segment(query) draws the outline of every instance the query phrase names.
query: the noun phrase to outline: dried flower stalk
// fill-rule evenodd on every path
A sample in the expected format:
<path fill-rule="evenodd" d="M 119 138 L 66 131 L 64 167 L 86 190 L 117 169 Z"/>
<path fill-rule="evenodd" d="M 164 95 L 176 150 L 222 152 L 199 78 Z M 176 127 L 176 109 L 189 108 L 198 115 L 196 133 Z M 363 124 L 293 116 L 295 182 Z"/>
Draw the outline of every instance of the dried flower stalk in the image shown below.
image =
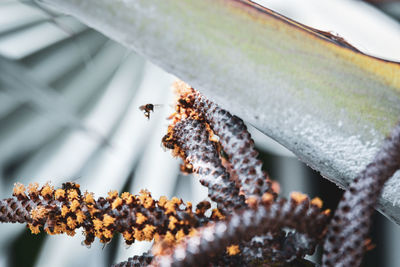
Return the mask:
<path fill-rule="evenodd" d="M 238 213 L 233 214 L 229 220 L 216 223 L 212 223 L 198 230 L 196 234 L 186 239 L 177 245 L 171 250 L 153 251 L 156 256 L 152 263 L 153 266 L 201 266 L 205 264 L 208 257 L 217 253 L 227 246 L 242 241 L 249 241 L 253 236 L 271 232 L 278 231 L 284 227 L 292 228 L 313 238 L 320 239 L 323 237 L 325 227 L 329 217 L 329 211 L 321 211 L 320 200 L 310 201 L 306 195 L 296 193 L 292 195 L 290 200 L 281 199 L 275 203 L 272 196 L 267 193 L 263 199 L 264 203 L 255 210 L 251 209 Z"/>
<path fill-rule="evenodd" d="M 128 258 L 128 260 L 123 262 L 117 263 L 119 264 L 115 264 L 111 267 L 137 267 L 148 266 L 151 262 L 153 260 L 153 256 L 152 255 L 148 253 L 145 253 L 140 256 L 136 256 Z"/>
<path fill-rule="evenodd" d="M 176 81 L 173 86 L 178 96 L 176 109 L 170 129 L 187 118 L 194 118 L 205 125 L 211 139 L 217 135 L 218 142 L 228 157 L 227 168 L 231 175 L 230 179 L 236 181 L 241 190 L 241 194 L 245 196 L 246 202 L 250 207 L 255 208 L 261 199 L 263 193 L 271 193 L 276 199 L 277 193 L 271 188 L 271 182 L 266 173 L 262 171 L 262 163 L 257 158 L 258 154 L 254 147 L 254 142 L 243 121 L 239 118 L 222 109 L 185 83 L 181 81 Z M 242 253 L 254 258 L 263 258 L 268 257 L 272 261 L 287 262 L 292 260 L 297 257 L 301 258 L 308 254 L 312 254 L 317 244 L 316 240 L 312 240 L 300 233 L 296 233 L 286 236 L 285 232 L 281 231 L 273 236 L 269 233 L 265 236 L 256 237 L 257 242 L 246 244 L 240 244 L 244 249 Z M 186 161 L 185 154 L 187 148 L 179 148 L 181 157 Z M 196 135 L 195 131 L 191 131 L 186 136 Z M 260 240 L 266 241 L 260 245 Z M 259 249 L 261 247 L 266 249 Z"/>
<path fill-rule="evenodd" d="M 234 181 L 231 181 L 229 174 L 223 166 L 214 144 L 210 141 L 209 134 L 204 123 L 198 120 L 192 119 L 185 119 L 176 123 L 170 128 L 168 133 L 163 139 L 163 143 L 166 147 L 173 148 L 176 154 L 182 156 L 184 160 L 191 164 L 193 171 L 197 173 L 200 177 L 200 183 L 209 189 L 209 197 L 218 204 L 218 207 L 227 211 L 237 208 L 243 207 L 244 203 L 244 199 L 239 195 L 239 191 L 236 187 Z"/>
<path fill-rule="evenodd" d="M 188 112 L 197 114 L 197 116 L 202 118 L 208 124 L 211 129 L 219 138 L 219 142 L 227 155 L 235 176 L 237 176 L 241 191 L 245 196 L 249 203 L 253 204 L 266 192 L 275 194 L 271 186 L 271 182 L 266 174 L 262 169 L 262 162 L 257 159 L 258 153 L 254 147 L 254 142 L 244 123 L 240 118 L 233 116 L 227 111 L 222 109 L 185 83 L 181 81 L 174 82 L 174 87 L 179 97 L 177 105 L 178 109 L 178 113 L 182 113 L 182 108 L 187 115 Z"/>
<path fill-rule="evenodd" d="M 397 125 L 393 130 L 390 136 L 384 140 L 382 147 L 376 155 L 372 163 L 368 164 L 366 168 L 351 183 L 349 189 L 344 194 L 332 219 L 324 246 L 323 266 L 359 266 L 368 244 L 368 233 L 371 222 L 370 219 L 374 211 L 375 206 L 384 184 L 394 173 L 400 166 L 400 125 Z"/>
<path fill-rule="evenodd" d="M 145 240 L 149 241 L 163 237 L 170 241 L 178 240 L 189 233 L 194 228 L 206 224 L 211 219 L 204 215 L 205 211 L 211 207 L 207 201 L 199 203 L 195 212 L 192 211 L 192 204 L 189 202 L 185 204 L 179 198 L 173 198 L 169 200 L 165 197 L 161 197 L 158 201 L 153 199 L 148 191 L 143 190 L 137 196 L 126 193 L 119 195 L 117 191 L 111 191 L 106 198 L 100 197 L 96 201 L 90 193 L 81 194 L 79 185 L 74 183 L 65 183 L 62 188 L 54 190 L 48 183 L 39 189 L 38 184 L 32 184 L 28 186 L 28 193 L 22 184 L 16 184 L 14 191 L 14 197 L 0 201 L 0 222 L 27 223 L 32 233 L 36 234 L 40 232 L 40 226 L 49 234 L 63 234 L 74 235 L 76 229 L 83 227 L 86 238 L 84 243 L 89 246 L 97 236 L 101 242 L 106 243 L 112 239 L 114 233 L 118 232 L 122 234 L 127 244 L 131 244 L 136 240 L 140 241 Z M 216 218 L 215 214 L 219 212 L 214 212 L 211 218 Z"/>

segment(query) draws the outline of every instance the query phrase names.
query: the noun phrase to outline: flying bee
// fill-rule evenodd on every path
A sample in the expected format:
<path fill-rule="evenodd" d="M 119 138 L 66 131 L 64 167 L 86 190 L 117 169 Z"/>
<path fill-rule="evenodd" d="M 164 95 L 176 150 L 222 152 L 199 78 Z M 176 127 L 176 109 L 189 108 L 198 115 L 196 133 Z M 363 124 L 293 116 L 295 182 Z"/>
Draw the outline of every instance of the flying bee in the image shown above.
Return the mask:
<path fill-rule="evenodd" d="M 154 108 L 159 107 L 162 105 L 158 105 L 149 103 L 150 104 L 144 104 L 146 105 L 139 106 L 139 110 L 143 111 L 146 118 L 150 119 L 150 112 L 154 112 Z"/>

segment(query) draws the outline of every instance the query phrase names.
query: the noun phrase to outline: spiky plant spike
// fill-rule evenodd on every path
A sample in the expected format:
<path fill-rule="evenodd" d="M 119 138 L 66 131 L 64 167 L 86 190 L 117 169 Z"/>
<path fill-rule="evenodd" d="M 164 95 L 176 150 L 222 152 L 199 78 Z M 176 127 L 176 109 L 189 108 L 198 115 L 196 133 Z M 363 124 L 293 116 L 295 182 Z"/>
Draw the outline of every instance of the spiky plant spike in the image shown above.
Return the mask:
<path fill-rule="evenodd" d="M 254 147 L 254 142 L 243 121 L 239 118 L 230 114 L 228 111 L 222 109 L 185 83 L 181 81 L 176 81 L 173 85 L 179 96 L 178 104 L 187 109 L 192 108 L 201 115 L 210 126 L 213 131 L 218 137 L 222 147 L 228 156 L 230 164 L 239 181 L 241 191 L 246 197 L 248 204 L 253 205 L 265 192 L 275 194 L 271 186 L 271 182 L 266 174 L 262 169 L 262 162 L 257 159 L 258 153 Z"/>
<path fill-rule="evenodd" d="M 250 241 L 246 242 L 241 251 L 241 255 L 245 255 L 246 258 L 252 259 L 252 261 L 274 263 L 288 263 L 293 261 L 296 259 L 301 259 L 308 255 L 314 254 L 316 245 L 322 241 L 297 232 L 288 232 L 282 231 L 273 235 L 269 234 L 253 237 Z"/>
<path fill-rule="evenodd" d="M 352 182 L 349 188 L 344 194 L 340 202 L 331 222 L 324 246 L 323 262 L 323 266 L 360 266 L 366 247 L 366 243 L 372 215 L 378 198 L 384 184 L 394 173 L 400 166 L 400 125 L 396 125 L 390 136 L 383 142 L 382 147 L 376 155 L 374 159 Z"/>
<path fill-rule="evenodd" d="M 128 260 L 117 264 L 112 265 L 112 267 L 143 267 L 148 266 L 151 262 L 153 258 L 153 256 L 149 253 L 145 253 L 140 256 L 136 256 L 128 258 Z"/>
<path fill-rule="evenodd" d="M 86 236 L 84 243 L 89 246 L 97 236 L 102 243 L 110 242 L 114 234 L 118 232 L 122 234 L 127 244 L 131 244 L 136 240 L 149 240 L 163 238 L 173 243 L 188 234 L 192 228 L 198 227 L 210 221 L 204 214 L 211 205 L 207 202 L 200 202 L 195 212 L 192 212 L 192 204 L 189 202 L 185 204 L 179 198 L 173 198 L 169 200 L 165 197 L 161 197 L 158 201 L 153 199 L 149 192 L 142 190 L 139 195 L 133 195 L 126 193 L 119 195 L 117 191 L 111 191 L 107 198 L 100 197 L 96 201 L 90 193 L 81 194 L 78 183 L 65 183 L 62 188 L 55 190 L 47 184 L 40 189 L 37 184 L 29 185 L 27 193 L 23 184 L 16 184 L 14 191 L 14 197 L 0 201 L 0 222 L 12 222 L 27 223 L 32 233 L 37 234 L 42 227 L 49 234 L 63 234 L 74 235 L 76 229 L 82 227 Z"/>
<path fill-rule="evenodd" d="M 194 118 L 205 124 L 212 137 L 214 138 L 216 133 L 218 142 L 228 156 L 228 160 L 224 162 L 224 166 L 231 175 L 231 180 L 235 180 L 241 189 L 241 193 L 246 197 L 246 203 L 251 207 L 256 207 L 260 200 L 263 193 L 271 193 L 276 199 L 277 193 L 271 188 L 271 182 L 268 178 L 267 174 L 262 171 L 262 163 L 257 158 L 258 154 L 254 147 L 254 143 L 243 121 L 237 117 L 222 109 L 185 83 L 181 81 L 176 81 L 173 86 L 177 94 L 176 109 L 176 113 L 172 116 L 174 125 L 178 122 L 186 118 Z M 266 258 L 271 259 L 271 262 L 287 262 L 297 257 L 300 258 L 313 253 L 317 244 L 316 240 L 312 240 L 299 233 L 286 236 L 283 231 L 275 236 L 268 235 L 256 237 L 257 242 L 247 243 L 240 243 L 244 250 L 240 253 L 249 258 Z M 182 151 L 175 150 L 175 154 L 183 155 Z M 276 244 L 271 246 L 272 239 Z M 264 244 L 260 243 L 261 240 L 267 242 Z M 191 165 L 187 162 L 184 166 Z M 190 136 L 195 133 L 189 133 Z"/>
<path fill-rule="evenodd" d="M 291 199 L 287 202 L 284 198 L 274 203 L 272 195 L 265 193 L 264 198 L 264 203 L 256 209 L 249 209 L 235 214 L 227 221 L 212 223 L 207 226 L 200 228 L 195 235 L 189 237 L 182 242 L 178 244 L 172 249 L 160 249 L 156 247 L 153 251 L 155 257 L 152 262 L 152 266 L 200 266 L 204 265 L 209 257 L 223 251 L 228 246 L 243 241 L 249 241 L 253 236 L 278 231 L 285 227 L 291 228 L 312 238 L 319 239 L 323 237 L 326 224 L 329 218 L 329 211 L 321 211 L 320 206 L 314 201 L 309 201 L 308 197 L 302 194 L 292 194 Z"/>
<path fill-rule="evenodd" d="M 239 195 L 239 191 L 234 181 L 230 180 L 229 174 L 223 166 L 218 154 L 216 147 L 215 142 L 210 141 L 210 135 L 204 123 L 197 119 L 187 118 L 176 122 L 169 128 L 169 132 L 163 139 L 164 146 L 174 149 L 176 155 L 180 155 L 186 161 L 191 164 L 193 171 L 199 175 L 201 184 L 208 188 L 209 197 L 218 204 L 218 208 L 227 212 L 236 208 L 244 207 L 244 197 Z"/>
<path fill-rule="evenodd" d="M 249 266 L 249 264 L 251 264 L 255 262 L 255 260 L 250 262 L 246 262 L 241 256 L 237 255 L 228 255 L 226 252 L 225 254 L 221 256 L 216 258 L 210 259 L 207 266 L 211 267 L 232 266 L 232 267 L 237 266 Z M 146 252 L 140 256 L 135 256 L 128 259 L 127 261 L 121 262 L 117 264 L 112 265 L 112 267 L 142 267 L 149 266 L 153 258 L 153 257 L 150 253 Z"/>

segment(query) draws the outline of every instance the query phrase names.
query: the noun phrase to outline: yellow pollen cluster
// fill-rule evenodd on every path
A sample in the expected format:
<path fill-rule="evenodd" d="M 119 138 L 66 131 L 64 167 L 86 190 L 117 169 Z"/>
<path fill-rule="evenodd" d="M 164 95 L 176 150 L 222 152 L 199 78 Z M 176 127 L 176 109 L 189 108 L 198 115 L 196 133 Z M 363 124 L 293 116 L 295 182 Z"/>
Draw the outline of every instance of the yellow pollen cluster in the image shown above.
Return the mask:
<path fill-rule="evenodd" d="M 65 196 L 65 190 L 63 189 L 58 189 L 55 191 L 55 195 L 54 195 L 56 200 L 59 199 L 64 198 Z"/>
<path fill-rule="evenodd" d="M 47 215 L 47 211 L 43 206 L 39 206 L 31 210 L 31 216 L 33 220 L 39 220 L 43 218 Z"/>
<path fill-rule="evenodd" d="M 134 203 L 135 201 L 135 197 L 128 192 L 125 192 L 121 194 L 121 198 L 124 202 L 125 200 L 125 203 L 129 205 L 130 204 Z"/>
<path fill-rule="evenodd" d="M 234 255 L 236 255 L 240 253 L 240 250 L 238 245 L 230 245 L 232 246 L 228 246 L 226 249 L 227 254 L 231 256 Z"/>
<path fill-rule="evenodd" d="M 124 239 L 127 240 L 132 240 L 133 238 L 133 233 L 132 233 L 128 231 L 124 231 L 122 234 Z"/>
<path fill-rule="evenodd" d="M 212 212 L 212 218 L 214 218 L 218 220 L 224 220 L 226 218 L 221 212 L 219 209 L 213 209 Z"/>
<path fill-rule="evenodd" d="M 173 197 L 170 201 L 166 201 L 165 205 L 164 205 L 166 209 L 166 214 L 171 214 L 171 213 L 175 214 L 176 212 L 176 207 L 181 204 L 182 204 L 182 200 L 179 199 L 175 197 Z"/>
<path fill-rule="evenodd" d="M 70 217 L 67 218 L 67 223 L 68 227 L 73 228 L 71 229 L 76 229 L 74 228 L 78 225 L 77 224 L 76 220 L 75 220 Z"/>
<path fill-rule="evenodd" d="M 146 225 L 143 230 L 145 240 L 152 240 L 153 238 L 153 234 L 156 229 L 156 227 L 151 225 Z"/>
<path fill-rule="evenodd" d="M 115 190 L 113 191 L 108 192 L 108 196 L 107 199 L 113 199 L 117 197 L 118 197 L 118 191 Z"/>
<path fill-rule="evenodd" d="M 136 223 L 139 225 L 143 224 L 147 219 L 143 214 L 139 212 L 139 213 L 136 214 Z"/>
<path fill-rule="evenodd" d="M 250 207 L 257 207 L 259 199 L 260 198 L 253 196 L 251 196 L 246 199 L 246 204 Z"/>
<path fill-rule="evenodd" d="M 165 205 L 168 201 L 168 200 L 165 196 L 161 196 L 158 202 L 158 206 L 162 207 L 166 206 Z"/>
<path fill-rule="evenodd" d="M 19 183 L 15 183 L 14 186 L 13 191 L 13 195 L 16 196 L 21 196 L 26 197 L 25 190 L 25 186 L 23 184 Z"/>
<path fill-rule="evenodd" d="M 32 234 L 39 234 L 40 232 L 39 225 L 33 226 L 32 224 L 28 224 L 28 228 L 29 228 Z"/>
<path fill-rule="evenodd" d="M 67 205 L 63 205 L 61 208 L 61 215 L 62 217 L 66 217 L 67 213 L 68 215 L 69 209 L 67 206 Z"/>
<path fill-rule="evenodd" d="M 146 190 L 141 190 L 140 193 L 139 197 L 138 195 L 139 203 L 141 204 L 147 209 L 151 207 L 153 204 L 154 200 L 152 198 L 150 193 Z"/>
<path fill-rule="evenodd" d="M 39 185 L 38 183 L 30 183 L 27 188 L 29 194 L 38 194 L 39 190 L 38 191 Z"/>
<path fill-rule="evenodd" d="M 268 193 L 264 193 L 262 196 L 262 203 L 267 204 L 271 204 L 273 202 L 274 198 L 274 196 L 272 194 Z"/>
<path fill-rule="evenodd" d="M 317 206 L 318 208 L 322 208 L 323 204 L 322 200 L 320 198 L 316 197 L 317 198 L 313 198 L 311 201 L 311 204 Z"/>
<path fill-rule="evenodd" d="M 169 219 L 169 223 L 168 227 L 170 230 L 174 230 L 175 228 L 175 224 L 179 222 L 178 221 L 174 216 L 170 216 Z"/>
<path fill-rule="evenodd" d="M 99 238 L 101 242 L 105 243 L 110 241 L 115 232 L 121 232 L 126 242 L 130 244 L 137 240 L 168 240 L 172 242 L 183 239 L 187 233 L 192 232 L 194 226 L 199 220 L 194 216 L 204 216 L 204 212 L 210 207 L 208 201 L 201 204 L 201 211 L 197 209 L 195 215 L 192 210 L 192 206 L 190 202 L 185 205 L 181 199 L 175 197 L 170 200 L 163 196 L 156 202 L 147 190 L 142 190 L 138 196 L 125 192 L 119 196 L 118 191 L 110 191 L 106 199 L 102 198 L 95 200 L 93 194 L 86 192 L 81 196 L 79 186 L 73 183 L 63 184 L 63 188 L 55 189 L 47 183 L 41 189 L 36 182 L 27 187 L 30 196 L 26 196 L 25 187 L 21 184 L 15 184 L 14 195 L 21 200 L 28 201 L 41 199 L 30 212 L 32 222 L 27 223 L 29 228 L 34 234 L 39 233 L 41 228 L 50 235 L 65 233 L 69 235 L 74 235 L 76 229 L 81 227 L 85 224 L 84 232 L 86 236 L 84 243 L 88 245 L 92 243 L 95 237 Z M 215 209 L 214 215 L 223 218 L 222 214 Z M 177 214 L 178 210 L 187 214 L 182 217 L 182 213 Z M 132 226 L 127 223 L 134 220 Z"/>
<path fill-rule="evenodd" d="M 113 202 L 112 205 L 112 209 L 115 209 L 122 205 L 123 202 L 122 198 L 117 197 Z"/>
<path fill-rule="evenodd" d="M 89 204 L 93 204 L 95 203 L 94 198 L 92 193 L 85 192 L 84 197 L 84 201 Z"/>
<path fill-rule="evenodd" d="M 292 192 L 290 196 L 292 200 L 293 200 L 298 203 L 300 203 L 308 199 L 307 195 L 306 195 L 302 193 L 296 192 Z"/>
<path fill-rule="evenodd" d="M 48 184 L 46 184 L 46 185 L 42 187 L 41 191 L 41 195 L 44 197 L 48 196 L 48 197 L 52 196 L 53 192 L 54 192 L 54 188 Z"/>
<path fill-rule="evenodd" d="M 71 201 L 70 208 L 71 212 L 76 212 L 79 207 L 80 209 L 80 204 L 78 200 L 76 199 L 75 199 Z"/>
<path fill-rule="evenodd" d="M 86 217 L 85 216 L 81 210 L 77 210 L 75 214 L 76 214 L 76 220 L 79 224 L 83 223 Z"/>
<path fill-rule="evenodd" d="M 145 241 L 145 236 L 142 230 L 136 229 L 135 228 L 134 234 L 135 235 L 133 235 L 136 240 L 141 241 Z"/>
<path fill-rule="evenodd" d="M 68 195 L 68 199 L 71 201 L 78 199 L 78 195 L 79 196 L 77 191 L 76 190 L 73 190 L 69 191 Z"/>
<path fill-rule="evenodd" d="M 112 217 L 107 214 L 105 214 L 103 220 L 104 226 L 107 227 L 112 224 L 114 224 L 114 223 L 116 219 Z"/>
<path fill-rule="evenodd" d="M 183 240 L 186 236 L 183 230 L 182 229 L 178 231 L 175 236 L 177 242 L 179 242 Z"/>
<path fill-rule="evenodd" d="M 57 224 L 50 226 L 47 227 L 43 230 L 45 230 L 47 234 L 52 235 L 60 234 L 65 233 L 71 233 L 71 231 L 67 230 L 67 224 L 65 223 L 59 223 L 61 224 Z"/>
<path fill-rule="evenodd" d="M 176 243 L 175 242 L 176 240 L 174 235 L 169 231 L 168 231 L 164 238 L 164 241 L 170 244 Z"/>
<path fill-rule="evenodd" d="M 93 221 L 94 229 L 98 232 L 100 232 L 101 231 L 103 227 L 103 223 L 102 220 L 98 219 L 93 219 Z"/>

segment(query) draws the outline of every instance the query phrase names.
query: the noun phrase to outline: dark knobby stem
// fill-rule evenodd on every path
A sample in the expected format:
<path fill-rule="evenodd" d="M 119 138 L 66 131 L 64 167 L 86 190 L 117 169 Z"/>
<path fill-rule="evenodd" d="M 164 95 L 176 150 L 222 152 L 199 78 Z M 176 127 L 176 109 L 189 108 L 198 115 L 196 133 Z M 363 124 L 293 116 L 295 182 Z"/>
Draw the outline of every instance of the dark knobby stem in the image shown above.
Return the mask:
<path fill-rule="evenodd" d="M 244 203 L 243 197 L 239 195 L 239 191 L 234 182 L 230 180 L 229 174 L 224 167 L 219 156 L 216 148 L 214 142 L 210 141 L 210 136 L 205 124 L 198 120 L 188 118 L 177 122 L 170 128 L 169 133 L 162 139 L 165 147 L 172 148 L 188 162 L 192 165 L 192 170 L 200 176 L 200 183 L 208 188 L 209 197 L 218 204 L 218 208 L 227 212 L 233 209 L 243 207 Z"/>
<path fill-rule="evenodd" d="M 325 211 L 321 211 L 320 206 L 318 201 L 311 201 L 304 195 L 296 193 L 292 195 L 290 200 L 281 199 L 276 202 L 273 201 L 273 196 L 267 193 L 263 198 L 265 202 L 256 209 L 250 209 L 233 214 L 228 221 L 208 224 L 209 225 L 199 229 L 197 233 L 177 245 L 171 250 L 164 250 L 162 254 L 156 256 L 152 262 L 152 266 L 201 266 L 205 264 L 210 256 L 220 253 L 228 246 L 243 241 L 248 241 L 254 236 L 277 231 L 285 227 L 291 228 L 310 237 L 318 239 L 323 237 L 326 224 L 329 218 L 329 212 Z"/>
<path fill-rule="evenodd" d="M 203 214 L 211 205 L 207 202 L 202 202 L 197 205 L 196 212 L 192 212 L 192 207 L 191 203 L 184 204 L 181 199 L 173 198 L 169 200 L 163 196 L 157 201 L 152 198 L 149 192 L 143 191 L 137 196 L 126 193 L 120 195 L 115 191 L 110 192 L 107 198 L 100 197 L 96 201 L 90 193 L 81 194 L 78 184 L 71 183 L 65 183 L 62 188 L 55 190 L 50 186 L 46 185 L 39 189 L 37 184 L 31 184 L 28 188 L 28 195 L 23 185 L 17 184 L 14 189 L 14 197 L 0 201 L 0 222 L 12 222 L 27 223 L 33 233 L 40 233 L 40 226 L 49 234 L 59 234 L 66 233 L 73 236 L 76 229 L 83 227 L 86 238 L 84 242 L 87 246 L 93 242 L 95 237 L 99 238 L 101 242 L 105 243 L 110 241 L 116 232 L 122 233 L 127 244 L 131 244 L 136 240 L 149 240 L 162 238 L 172 243 L 182 238 L 195 228 L 204 225 L 211 220 Z"/>
<path fill-rule="evenodd" d="M 195 114 L 202 119 L 211 128 L 212 132 L 218 136 L 218 140 L 228 157 L 228 168 L 236 179 L 242 193 L 246 199 L 246 203 L 251 207 L 255 207 L 264 193 L 272 193 L 276 199 L 277 194 L 273 189 L 267 174 L 262 169 L 262 162 L 257 159 L 258 154 L 254 146 L 254 142 L 243 121 L 239 118 L 222 109 L 197 91 L 182 81 L 176 81 L 174 85 L 175 90 L 178 95 L 176 110 L 178 115 L 189 116 Z M 301 258 L 308 254 L 313 254 L 317 243 L 315 239 L 310 239 L 300 233 L 296 233 L 286 236 L 283 231 L 279 235 L 274 237 L 269 234 L 265 236 L 255 237 L 256 242 L 246 244 L 242 243 L 241 247 L 243 247 L 241 254 L 251 257 L 266 258 L 271 259 L 272 262 L 288 262 L 297 257 Z M 276 242 L 271 247 L 271 241 Z M 261 240 L 265 242 L 261 244 Z"/>
<path fill-rule="evenodd" d="M 267 261 L 271 263 L 286 263 L 291 262 L 296 259 L 304 258 L 305 255 L 312 255 L 315 251 L 316 246 L 320 240 L 308 236 L 297 232 L 292 232 L 286 233 L 284 230 L 279 233 L 272 235 L 255 236 L 248 242 L 244 243 L 241 254 L 248 258 L 251 258 L 260 262 Z"/>
<path fill-rule="evenodd" d="M 224 151 L 228 156 L 232 168 L 238 179 L 241 191 L 245 196 L 249 204 L 254 204 L 265 192 L 276 194 L 272 189 L 270 181 L 267 174 L 262 169 L 262 162 L 257 159 L 258 153 L 255 149 L 254 142 L 243 121 L 239 118 L 230 114 L 228 111 L 222 109 L 185 83 L 181 81 L 176 81 L 174 86 L 179 96 L 178 104 L 185 108 L 192 108 L 201 115 L 210 126 L 213 132 L 219 137 L 219 141 Z"/>
<path fill-rule="evenodd" d="M 36 207 L 35 203 L 31 201 L 24 203 L 14 198 L 8 198 L 10 199 L 6 199 L 0 200 L 0 222 L 17 223 L 31 223 L 32 219 L 30 213 L 31 210 Z"/>
<path fill-rule="evenodd" d="M 370 225 L 370 221 L 378 198 L 384 184 L 394 173 L 400 166 L 400 125 L 397 125 L 388 138 L 384 140 L 382 147 L 376 155 L 372 163 L 368 164 L 364 170 L 352 182 L 349 188 L 344 194 L 340 202 L 331 222 L 324 246 L 323 262 L 323 266 L 359 266 L 366 248 L 366 242 Z"/>
<path fill-rule="evenodd" d="M 208 267 L 220 267 L 224 266 L 225 267 L 229 266 L 233 267 L 240 266 L 249 266 L 254 263 L 258 260 L 256 259 L 249 261 L 245 261 L 241 256 L 237 255 L 232 255 L 225 254 L 221 256 L 211 259 L 208 263 Z M 153 256 L 149 253 L 145 253 L 140 256 L 135 256 L 130 258 L 126 261 L 115 264 L 111 267 L 144 267 L 149 266 L 153 258 Z"/>
<path fill-rule="evenodd" d="M 112 267 L 143 267 L 148 266 L 151 262 L 153 258 L 153 256 L 149 253 L 145 253 L 140 256 L 136 256 L 128 258 L 128 260 L 117 264 L 112 265 Z"/>

